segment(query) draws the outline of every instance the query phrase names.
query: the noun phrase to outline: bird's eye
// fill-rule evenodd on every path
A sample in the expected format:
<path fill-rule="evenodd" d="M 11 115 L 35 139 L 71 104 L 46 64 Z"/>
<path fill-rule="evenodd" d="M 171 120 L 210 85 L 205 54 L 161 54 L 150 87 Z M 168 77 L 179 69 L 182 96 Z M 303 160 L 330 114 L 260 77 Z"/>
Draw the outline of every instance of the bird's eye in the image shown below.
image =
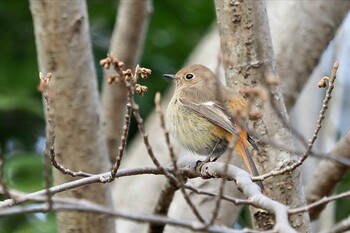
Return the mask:
<path fill-rule="evenodd" d="M 185 78 L 188 80 L 190 80 L 194 78 L 194 75 L 190 73 L 188 74 L 186 74 Z"/>

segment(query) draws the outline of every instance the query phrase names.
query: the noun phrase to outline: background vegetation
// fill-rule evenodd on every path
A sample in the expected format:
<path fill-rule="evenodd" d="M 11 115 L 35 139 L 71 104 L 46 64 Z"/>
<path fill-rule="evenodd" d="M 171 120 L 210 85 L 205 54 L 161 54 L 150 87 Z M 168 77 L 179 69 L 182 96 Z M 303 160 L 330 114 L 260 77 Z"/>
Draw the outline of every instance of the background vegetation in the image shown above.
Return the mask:
<path fill-rule="evenodd" d="M 45 141 L 44 136 L 45 132 L 44 117 L 41 95 L 36 89 L 39 82 L 33 25 L 28 1 L 19 1 L 1 0 L 0 5 L 0 25 L 1 31 L 0 42 L 1 46 L 0 65 L 0 157 L 4 163 L 4 167 L 0 171 L 9 187 L 25 192 L 30 192 L 44 188 L 43 161 L 42 153 Z M 147 79 L 147 85 L 149 89 L 146 95 L 137 99 L 142 116 L 146 117 L 154 108 L 153 98 L 157 91 L 164 92 L 170 82 L 161 78 L 162 73 L 173 73 L 182 67 L 192 50 L 215 21 L 214 2 L 209 0 L 153 0 L 153 13 L 150 18 L 150 22 L 140 65 L 152 69 L 151 78 Z M 98 64 L 99 60 L 105 57 L 108 52 L 110 39 L 115 21 L 118 3 L 116 0 L 87 0 L 91 35 L 95 61 L 100 87 L 103 81 L 101 68 Z M 14 232 L 27 233 L 56 232 L 55 215 L 36 213 L 0 218 L 0 232 Z M 337 200 L 335 215 L 336 221 L 346 218 L 350 212 L 348 199 Z M 338 193 L 349 190 L 350 173 L 338 188 Z M 136 132 L 136 124 L 132 118 L 130 141 Z M 0 201 L 6 197 L 0 195 Z M 244 221 L 249 217 L 245 217 Z"/>
<path fill-rule="evenodd" d="M 42 151 L 44 147 L 44 136 L 45 130 L 43 110 L 41 95 L 37 90 L 38 80 L 38 72 L 33 25 L 28 2 L 4 0 L 0 2 L 0 25 L 1 31 L 0 42 L 1 46 L 0 65 L 0 144 L 5 166 L 3 172 L 9 186 L 25 192 L 29 192 L 44 188 L 43 181 L 43 166 Z M 149 89 L 148 93 L 143 97 L 140 106 L 142 115 L 146 116 L 153 108 L 154 95 L 156 91 L 164 91 L 169 83 L 161 78 L 161 74 L 174 72 L 181 67 L 193 48 L 212 24 L 215 16 L 213 2 L 209 1 L 187 0 L 154 0 L 153 5 L 153 13 L 150 20 L 149 30 L 141 63 L 143 67 L 152 68 L 152 77 L 147 80 Z M 108 53 L 109 43 L 115 20 L 118 2 L 114 0 L 88 0 L 88 8 L 92 41 L 99 81 L 101 83 L 102 71 L 97 62 Z M 36 233 L 47 232 L 56 232 L 54 214 L 27 214 L 0 219 L 0 232 Z M 137 127 L 132 122 L 132 130 L 129 136 L 133 137 Z"/>

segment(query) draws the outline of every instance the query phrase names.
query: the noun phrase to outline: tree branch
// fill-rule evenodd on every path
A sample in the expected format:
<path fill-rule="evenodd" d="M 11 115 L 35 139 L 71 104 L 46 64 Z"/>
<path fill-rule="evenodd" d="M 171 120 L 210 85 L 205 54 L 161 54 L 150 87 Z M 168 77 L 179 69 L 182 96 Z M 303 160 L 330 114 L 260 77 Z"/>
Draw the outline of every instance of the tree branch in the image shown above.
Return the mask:
<path fill-rule="evenodd" d="M 268 12 L 272 41 L 276 59 L 279 77 L 282 79 L 281 87 L 288 112 L 293 107 L 309 77 L 317 64 L 322 54 L 334 36 L 343 19 L 350 8 L 350 1 L 339 1 L 337 5 L 330 1 L 270 1 L 267 1 L 267 12 Z"/>
<path fill-rule="evenodd" d="M 342 180 L 345 174 L 349 170 L 349 166 L 344 165 L 338 162 L 331 160 L 322 160 L 318 165 L 312 178 L 308 183 L 306 187 L 306 197 L 309 204 L 316 202 L 322 198 L 331 194 L 335 188 L 338 183 Z M 350 158 L 350 130 L 348 130 L 338 143 L 337 143 L 329 154 L 331 154 L 334 156 L 339 156 L 343 157 Z M 316 219 L 322 210 L 324 209 L 325 205 L 323 205 L 316 208 L 311 209 L 309 213 L 311 219 Z M 322 179 L 319 178 L 322 177 Z"/>
<path fill-rule="evenodd" d="M 121 0 L 119 6 L 115 25 L 110 45 L 110 53 L 118 57 L 122 61 L 124 62 L 125 70 L 135 67 L 143 51 L 143 45 L 145 38 L 148 25 L 148 19 L 152 10 L 151 8 L 152 0 Z M 124 106 L 126 106 L 127 100 L 127 90 L 124 82 L 115 83 L 111 85 L 104 81 L 102 98 L 104 121 L 104 128 L 107 139 L 108 151 L 111 161 L 114 162 L 115 158 L 116 150 L 120 144 L 120 135 L 123 129 L 123 119 L 125 115 L 125 111 Z M 106 81 L 111 73 L 110 71 L 105 71 L 104 76 Z"/>

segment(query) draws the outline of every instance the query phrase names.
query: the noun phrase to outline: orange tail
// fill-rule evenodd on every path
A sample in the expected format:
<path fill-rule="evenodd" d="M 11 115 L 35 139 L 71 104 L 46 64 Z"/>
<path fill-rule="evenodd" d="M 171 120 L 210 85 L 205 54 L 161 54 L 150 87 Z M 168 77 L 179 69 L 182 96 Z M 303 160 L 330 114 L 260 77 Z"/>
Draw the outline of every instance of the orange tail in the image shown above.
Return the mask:
<path fill-rule="evenodd" d="M 250 174 L 253 176 L 259 176 L 259 174 L 256 168 L 255 164 L 249 151 L 247 147 L 247 145 L 243 145 L 245 144 L 239 141 L 237 143 L 236 141 L 235 149 L 238 154 L 242 157 L 248 169 Z M 264 190 L 263 185 L 261 181 L 257 181 L 256 183 L 260 186 L 261 190 Z"/>

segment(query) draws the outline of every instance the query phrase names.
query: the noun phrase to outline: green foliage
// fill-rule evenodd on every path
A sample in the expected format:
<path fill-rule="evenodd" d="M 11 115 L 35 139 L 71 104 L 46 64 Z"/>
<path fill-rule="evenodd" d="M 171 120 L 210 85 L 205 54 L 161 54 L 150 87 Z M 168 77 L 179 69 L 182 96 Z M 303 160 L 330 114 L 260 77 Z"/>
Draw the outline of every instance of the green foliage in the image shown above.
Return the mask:
<path fill-rule="evenodd" d="M 8 186 L 14 189 L 25 192 L 33 192 L 44 188 L 43 181 L 43 167 L 42 156 L 36 153 L 20 153 L 9 156 L 4 165 L 4 175 L 7 182 Z"/>
<path fill-rule="evenodd" d="M 213 22 L 215 15 L 213 1 L 203 0 L 154 0 L 153 7 L 143 53 L 140 65 L 152 69 L 151 77 L 146 80 L 140 80 L 140 84 L 147 85 L 148 89 L 147 93 L 141 98 L 137 97 L 137 101 L 140 105 L 141 112 L 145 117 L 151 112 L 154 107 L 153 101 L 156 92 L 159 91 L 163 92 L 171 82 L 162 78 L 162 74 L 167 73 L 173 73 L 180 69 L 193 49 L 201 39 Z M 115 18 L 114 12 L 111 12 L 115 5 L 115 1 L 94 1 L 88 1 L 89 5 L 90 22 L 92 30 L 92 39 L 97 64 L 100 59 L 104 58 L 109 51 L 109 39 L 111 35 Z M 97 66 L 98 73 L 101 78 L 102 73 L 101 67 Z M 137 129 L 134 123 L 134 127 L 131 133 L 133 135 Z"/>
<path fill-rule="evenodd" d="M 38 121 L 43 129 L 43 114 L 40 95 L 36 89 L 38 82 L 38 69 L 35 51 L 34 35 L 32 21 L 29 9 L 28 1 L 0 1 L 0 29 L 6 29 L 2 31 L 0 39 L 1 49 L 0 62 L 1 66 L 0 73 L 0 141 L 2 149 L 6 148 L 6 144 L 12 140 L 16 140 L 21 148 L 33 149 L 33 143 L 38 135 Z M 28 126 L 28 121 L 31 121 L 31 127 L 20 127 L 24 125 Z"/>
<path fill-rule="evenodd" d="M 3 172 L 5 180 L 9 188 L 25 192 L 33 192 L 44 188 L 43 179 L 43 169 L 42 156 L 36 153 L 17 153 L 15 154 L 9 155 L 3 168 Z M 23 233 L 40 233 L 55 232 L 56 227 L 55 224 L 55 215 L 52 213 L 48 214 L 40 213 L 34 214 L 26 214 L 16 215 L 4 218 L 0 218 L 0 232 Z M 1 197 L 3 200 L 5 197 Z"/>
<path fill-rule="evenodd" d="M 34 214 L 26 214 L 16 215 L 5 218 L 0 218 L 0 232 L 9 233 L 52 233 L 56 232 L 56 224 L 55 215 L 52 213 L 47 214 L 41 213 Z"/>
<path fill-rule="evenodd" d="M 150 22 L 149 33 L 147 37 L 141 65 L 148 68 L 152 69 L 152 74 L 150 78 L 141 83 L 149 87 L 148 93 L 139 100 L 141 112 L 147 114 L 153 109 L 154 105 L 153 101 L 156 91 L 163 91 L 171 82 L 162 78 L 162 74 L 167 73 L 174 73 L 181 68 L 194 47 L 196 46 L 213 22 L 215 14 L 213 2 L 205 0 L 194 0 L 190 1 L 182 0 L 169 0 L 167 1 L 154 1 L 154 12 Z"/>
<path fill-rule="evenodd" d="M 350 203 L 349 198 L 345 198 L 336 201 L 336 207 L 335 218 L 336 222 L 340 221 L 348 217 L 350 212 Z M 336 193 L 340 193 L 348 191 L 350 187 L 350 173 L 346 173 L 348 174 L 344 177 L 342 184 L 341 182 L 337 188 Z"/>

